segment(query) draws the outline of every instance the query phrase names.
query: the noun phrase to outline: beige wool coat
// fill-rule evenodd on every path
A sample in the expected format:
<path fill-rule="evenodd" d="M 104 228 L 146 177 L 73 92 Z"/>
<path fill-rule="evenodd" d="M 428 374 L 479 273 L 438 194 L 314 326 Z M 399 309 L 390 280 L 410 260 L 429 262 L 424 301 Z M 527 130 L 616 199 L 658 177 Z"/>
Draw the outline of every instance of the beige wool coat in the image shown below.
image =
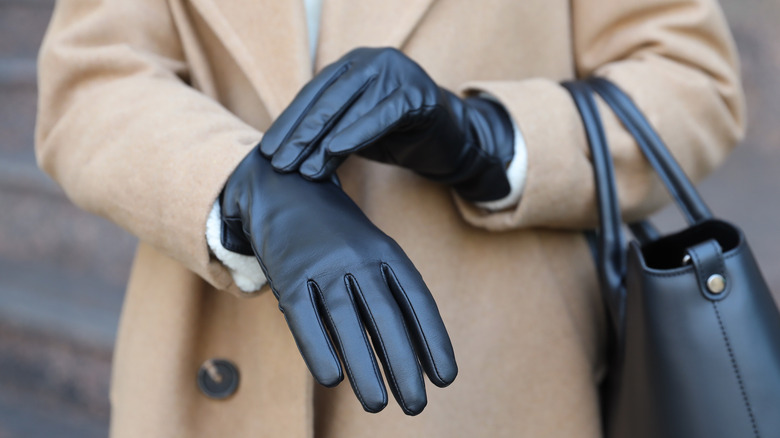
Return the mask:
<path fill-rule="evenodd" d="M 77 205 L 113 221 L 140 238 L 121 319 L 113 369 L 111 435 L 116 438 L 161 437 L 599 437 L 600 431 L 596 386 L 604 371 L 602 357 L 605 323 L 592 260 L 581 230 L 596 224 L 590 157 L 576 109 L 559 81 L 598 73 L 614 80 L 637 101 L 695 181 L 720 164 L 744 130 L 743 102 L 735 50 L 722 13 L 714 0 L 325 0 L 315 64 L 309 57 L 303 3 L 298 0 L 59 0 L 40 54 L 40 110 L 36 135 L 38 162 Z M 429 405 L 421 415 L 407 418 L 393 401 L 381 414 L 364 413 L 346 381 L 332 390 L 314 384 L 268 288 L 247 295 L 236 288 L 225 268 L 210 254 L 204 235 L 206 218 L 228 175 L 313 73 L 356 46 L 396 46 L 420 63 L 440 85 L 459 92 L 484 91 L 496 97 L 510 112 L 528 146 L 528 176 L 519 206 L 491 214 L 452 197 L 450 191 L 402 169 L 351 158 L 339 171 L 346 191 L 378 226 L 401 244 L 432 290 L 450 334 L 461 371 L 455 382 L 445 390 L 428 385 Z M 661 206 L 667 197 L 634 144 L 611 115 L 606 120 L 625 217 L 638 218 Z M 196 372 L 205 359 L 223 357 L 235 362 L 242 376 L 237 393 L 225 400 L 211 400 L 198 391 Z"/>

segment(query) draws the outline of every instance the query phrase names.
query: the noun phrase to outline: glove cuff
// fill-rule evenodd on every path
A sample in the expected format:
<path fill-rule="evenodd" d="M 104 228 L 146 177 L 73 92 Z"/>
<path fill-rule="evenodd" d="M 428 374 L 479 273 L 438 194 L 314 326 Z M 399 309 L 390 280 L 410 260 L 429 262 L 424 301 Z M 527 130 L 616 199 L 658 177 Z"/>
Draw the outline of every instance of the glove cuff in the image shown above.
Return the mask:
<path fill-rule="evenodd" d="M 513 119 L 512 121 L 514 136 L 514 155 L 506 172 L 510 187 L 510 191 L 508 195 L 502 198 L 492 201 L 477 202 L 474 204 L 481 208 L 491 211 L 498 211 L 510 208 L 515 206 L 519 203 L 522 196 L 526 180 L 528 161 L 528 156 L 527 147 L 523 136 Z"/>
<path fill-rule="evenodd" d="M 257 259 L 250 250 L 250 255 L 233 250 L 237 247 L 243 246 L 222 220 L 220 203 L 218 199 L 213 206 L 206 223 L 206 240 L 211 251 L 222 264 L 228 269 L 237 287 L 242 291 L 246 293 L 256 292 L 268 282 Z M 233 244 L 225 244 L 232 241 Z"/>
<path fill-rule="evenodd" d="M 464 98 L 465 113 L 467 121 L 467 143 L 470 149 L 468 161 L 470 164 L 462 179 L 452 186 L 464 200 L 477 203 L 500 200 L 508 196 L 513 192 L 507 172 L 515 154 L 515 130 L 510 116 L 501 105 L 491 100 L 478 97 Z"/>

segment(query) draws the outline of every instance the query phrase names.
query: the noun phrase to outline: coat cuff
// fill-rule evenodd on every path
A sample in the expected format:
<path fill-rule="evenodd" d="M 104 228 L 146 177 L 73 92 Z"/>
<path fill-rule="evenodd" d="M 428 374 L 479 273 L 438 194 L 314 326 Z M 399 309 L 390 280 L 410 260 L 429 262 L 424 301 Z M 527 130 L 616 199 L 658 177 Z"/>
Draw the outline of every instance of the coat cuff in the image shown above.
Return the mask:
<path fill-rule="evenodd" d="M 508 111 L 512 119 L 516 123 L 525 143 L 526 161 L 526 170 L 522 191 L 522 201 L 503 210 L 490 211 L 456 197 L 455 203 L 464 220 L 474 226 L 494 231 L 501 231 L 534 226 L 566 227 L 572 223 L 582 222 L 584 217 L 592 216 L 594 201 L 589 154 L 579 119 L 579 115 L 566 90 L 554 81 L 542 78 L 519 81 L 489 81 L 467 83 L 460 89 L 463 94 L 487 93 L 496 98 Z"/>
<path fill-rule="evenodd" d="M 236 286 L 244 293 L 253 293 L 261 289 L 268 282 L 257 259 L 255 256 L 249 256 L 230 251 L 222 245 L 221 235 L 222 225 L 220 204 L 217 200 L 213 205 L 208 217 L 206 224 L 206 238 L 209 248 L 214 255 L 227 269 L 231 275 Z"/>

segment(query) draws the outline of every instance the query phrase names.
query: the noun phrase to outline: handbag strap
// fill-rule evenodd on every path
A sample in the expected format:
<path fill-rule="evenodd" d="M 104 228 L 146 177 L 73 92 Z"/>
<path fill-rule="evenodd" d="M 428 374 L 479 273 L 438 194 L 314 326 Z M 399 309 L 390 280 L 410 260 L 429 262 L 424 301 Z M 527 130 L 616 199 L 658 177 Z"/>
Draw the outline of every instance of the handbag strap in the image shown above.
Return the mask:
<path fill-rule="evenodd" d="M 694 224 L 713 218 L 712 213 L 696 190 L 694 186 L 659 136 L 628 95 L 613 83 L 604 78 L 594 77 L 586 80 L 610 107 L 626 128 L 636 140 L 640 148 L 663 182 L 690 224 Z"/>
<path fill-rule="evenodd" d="M 622 221 L 615 183 L 614 168 L 611 155 L 608 149 L 603 126 L 590 85 L 583 81 L 562 83 L 570 93 L 581 117 L 590 149 L 595 181 L 596 197 L 599 215 L 599 224 L 597 244 L 597 266 L 603 298 L 616 334 L 622 333 L 625 289 L 623 280 L 626 267 L 625 246 L 624 237 L 621 230 Z"/>
<path fill-rule="evenodd" d="M 689 223 L 694 224 L 710 219 L 713 215 L 689 179 L 653 128 L 633 102 L 620 88 L 604 78 L 591 78 L 584 81 L 566 82 L 562 84 L 570 93 L 579 111 L 585 130 L 592 157 L 599 215 L 599 227 L 597 247 L 598 256 L 597 261 L 603 297 L 618 338 L 623 334 L 625 291 L 624 279 L 626 268 L 625 245 L 621 228 L 622 222 L 611 153 L 607 145 L 605 132 L 593 94 L 597 92 L 613 111 L 638 144 L 640 149 L 658 174 Z M 658 232 L 646 221 L 629 225 L 632 233 L 643 243 L 658 239 Z"/>

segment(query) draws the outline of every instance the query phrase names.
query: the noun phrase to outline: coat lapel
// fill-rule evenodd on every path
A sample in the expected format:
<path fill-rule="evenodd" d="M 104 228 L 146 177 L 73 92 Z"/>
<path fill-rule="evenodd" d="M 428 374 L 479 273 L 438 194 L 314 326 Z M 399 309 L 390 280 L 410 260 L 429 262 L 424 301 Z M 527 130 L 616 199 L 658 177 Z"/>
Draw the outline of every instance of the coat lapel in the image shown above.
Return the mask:
<path fill-rule="evenodd" d="M 250 82 L 264 102 L 270 115 L 275 118 L 286 106 L 298 91 L 311 77 L 312 70 L 308 47 L 305 14 L 301 0 L 251 0 L 247 1 L 233 0 L 190 0 L 193 5 L 231 53 L 238 64 L 246 73 Z"/>
<path fill-rule="evenodd" d="M 319 40 L 316 59 L 316 70 L 320 69 L 336 60 L 348 51 L 357 46 L 367 46 L 376 47 L 389 46 L 402 49 L 410 35 L 427 12 L 435 0 L 405 0 L 399 1 L 377 0 L 323 0 L 323 7 Z"/>
<path fill-rule="evenodd" d="M 242 68 L 273 118 L 277 117 L 300 89 L 311 78 L 313 70 L 309 53 L 305 12 L 302 0 L 191 0 L 192 4 L 230 52 L 238 64 Z M 401 49 L 413 31 L 435 0 L 323 0 L 321 23 L 316 59 L 316 71 L 334 61 L 356 46 L 391 46 Z"/>

